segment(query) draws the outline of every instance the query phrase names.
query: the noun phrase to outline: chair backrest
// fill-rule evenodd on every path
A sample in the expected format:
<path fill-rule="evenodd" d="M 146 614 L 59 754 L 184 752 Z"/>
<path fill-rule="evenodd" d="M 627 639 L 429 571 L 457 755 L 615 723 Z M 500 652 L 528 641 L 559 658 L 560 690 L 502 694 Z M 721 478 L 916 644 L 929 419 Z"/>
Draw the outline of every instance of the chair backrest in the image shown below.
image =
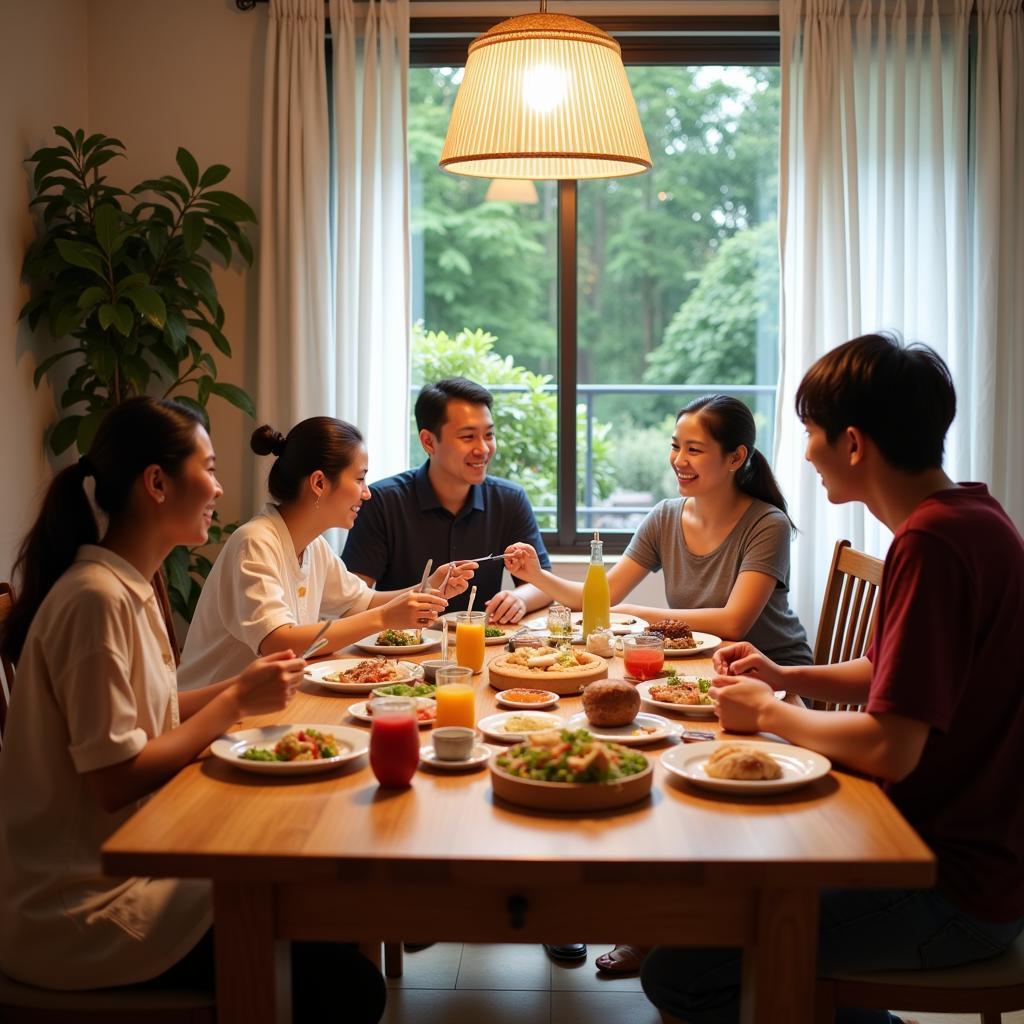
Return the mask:
<path fill-rule="evenodd" d="M 5 656 L 0 661 L 0 749 L 2 749 L 2 738 L 5 730 L 11 690 L 13 685 L 14 667 Z M 13 604 L 14 598 L 12 587 L 8 582 L 0 582 L 0 625 L 4 622 Z"/>
<path fill-rule="evenodd" d="M 851 548 L 849 540 L 840 540 L 836 544 L 825 591 L 813 655 L 815 664 L 828 664 L 860 658 L 868 648 L 874 628 L 878 589 L 882 578 L 883 560 Z M 859 705 L 837 705 L 833 703 L 816 701 L 814 707 L 829 709 L 858 709 Z"/>

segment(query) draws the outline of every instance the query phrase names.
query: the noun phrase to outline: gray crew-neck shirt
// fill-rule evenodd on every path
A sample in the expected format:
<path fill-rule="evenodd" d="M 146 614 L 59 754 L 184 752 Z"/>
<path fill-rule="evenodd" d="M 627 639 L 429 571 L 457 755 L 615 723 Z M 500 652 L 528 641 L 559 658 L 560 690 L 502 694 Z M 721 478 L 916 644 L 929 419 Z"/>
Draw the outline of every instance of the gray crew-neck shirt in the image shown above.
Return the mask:
<path fill-rule="evenodd" d="M 744 571 L 756 571 L 773 577 L 777 582 L 766 605 L 746 636 L 737 639 L 748 641 L 777 663 L 782 665 L 811 664 L 812 658 L 805 631 L 788 602 L 791 528 L 787 516 L 774 505 L 755 499 L 719 547 L 704 555 L 693 554 L 686 546 L 681 521 L 684 497 L 661 501 L 642 521 L 624 554 L 652 573 L 664 569 L 664 583 L 668 607 L 677 609 L 725 607 L 738 575 Z"/>

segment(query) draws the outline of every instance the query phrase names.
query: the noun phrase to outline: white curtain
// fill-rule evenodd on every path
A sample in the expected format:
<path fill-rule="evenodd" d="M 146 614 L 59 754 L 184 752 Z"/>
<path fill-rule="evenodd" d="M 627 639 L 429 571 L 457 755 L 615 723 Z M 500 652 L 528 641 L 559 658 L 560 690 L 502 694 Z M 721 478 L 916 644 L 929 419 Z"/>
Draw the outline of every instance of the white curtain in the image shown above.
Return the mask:
<path fill-rule="evenodd" d="M 317 414 L 333 414 L 334 402 L 331 387 L 333 310 L 329 236 L 329 145 L 323 0 L 270 0 L 266 49 L 262 136 L 262 186 L 260 211 L 258 364 L 257 369 L 258 418 L 285 432 L 300 419 Z M 255 460 L 256 505 L 263 501 L 266 460 Z"/>
<path fill-rule="evenodd" d="M 409 51 L 409 0 L 329 0 L 333 50 L 333 138 L 335 165 L 334 298 L 336 360 L 331 379 L 340 416 L 357 424 L 366 436 L 372 480 L 408 468 L 408 427 L 411 306 L 409 212 L 409 175 L 406 136 Z"/>
<path fill-rule="evenodd" d="M 955 478 L 985 480 L 1020 526 L 1024 523 L 1024 479 L 1019 452 L 1024 436 L 1024 309 L 1019 268 L 1024 265 L 1024 121 L 1022 0 L 977 0 L 977 45 L 973 55 L 970 27 L 973 0 L 955 0 L 941 11 L 935 0 L 781 0 L 782 115 L 780 210 L 782 277 L 782 329 L 776 467 L 801 535 L 794 546 L 793 587 L 795 609 L 810 630 L 816 623 L 833 544 L 841 537 L 882 556 L 891 536 L 859 505 L 829 506 L 815 473 L 803 460 L 804 432 L 792 409 L 795 392 L 803 373 L 823 352 L 856 335 L 888 327 L 933 346 L 949 363 L 958 391 L 958 413 L 947 442 L 946 469 Z"/>

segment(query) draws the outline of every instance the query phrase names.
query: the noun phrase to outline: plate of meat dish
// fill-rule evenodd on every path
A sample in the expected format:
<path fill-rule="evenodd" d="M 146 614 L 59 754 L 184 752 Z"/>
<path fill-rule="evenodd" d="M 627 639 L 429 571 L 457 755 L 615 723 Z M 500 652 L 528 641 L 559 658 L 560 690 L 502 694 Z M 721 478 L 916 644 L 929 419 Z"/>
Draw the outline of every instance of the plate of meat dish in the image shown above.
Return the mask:
<path fill-rule="evenodd" d="M 244 730 L 222 736 L 211 744 L 210 751 L 214 757 L 245 770 L 263 774 L 304 774 L 328 771 L 357 758 L 368 750 L 368 734 L 363 730 L 345 726 L 284 724 Z"/>
<path fill-rule="evenodd" d="M 700 655 L 705 656 L 710 654 L 721 645 L 722 639 L 714 635 L 692 630 L 684 620 L 667 618 L 650 623 L 643 631 L 644 634 L 660 634 L 664 641 L 664 653 L 666 658 Z"/>
<path fill-rule="evenodd" d="M 348 658 L 325 661 L 309 665 L 303 677 L 328 689 L 350 694 L 365 694 L 382 685 L 390 683 L 410 683 L 423 678 L 424 672 L 420 665 L 410 662 L 389 660 L 381 656 L 367 659 Z"/>

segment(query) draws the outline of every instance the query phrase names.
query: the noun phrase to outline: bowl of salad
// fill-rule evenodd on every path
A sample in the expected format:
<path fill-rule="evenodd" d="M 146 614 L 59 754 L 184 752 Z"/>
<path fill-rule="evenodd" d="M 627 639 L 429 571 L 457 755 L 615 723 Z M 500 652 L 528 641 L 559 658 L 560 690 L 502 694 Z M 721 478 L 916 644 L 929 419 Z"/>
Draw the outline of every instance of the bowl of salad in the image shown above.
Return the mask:
<path fill-rule="evenodd" d="M 531 734 L 526 741 L 492 756 L 489 765 L 493 790 L 497 796 L 511 803 L 537 809 L 563 811 L 597 810 L 621 807 L 641 801 L 649 795 L 653 779 L 653 767 L 643 754 L 616 743 L 595 740 L 587 729 L 572 730 L 560 729 Z"/>

